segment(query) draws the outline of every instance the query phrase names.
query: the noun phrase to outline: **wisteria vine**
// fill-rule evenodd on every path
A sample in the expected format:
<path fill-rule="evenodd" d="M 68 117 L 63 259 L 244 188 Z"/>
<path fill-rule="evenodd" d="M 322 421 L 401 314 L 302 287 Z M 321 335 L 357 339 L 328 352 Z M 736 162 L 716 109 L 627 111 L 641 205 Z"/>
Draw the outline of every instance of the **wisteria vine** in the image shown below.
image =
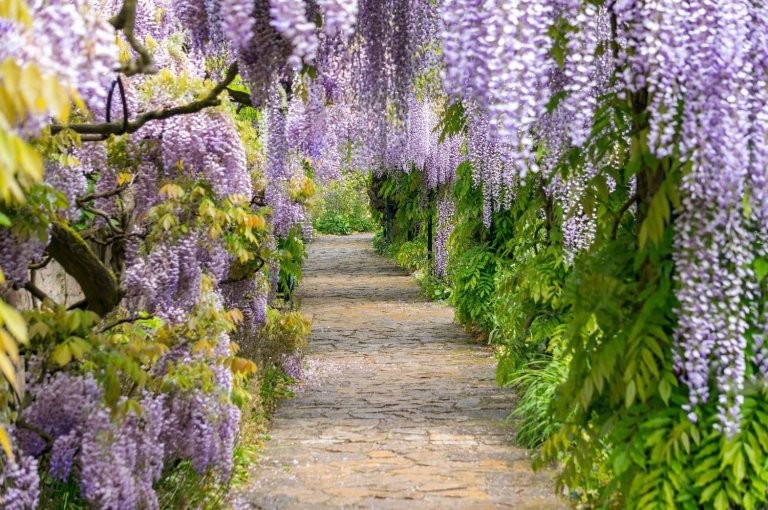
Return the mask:
<path fill-rule="evenodd" d="M 55 341 L 41 333 L 24 354 L 28 399 L 4 414 L 18 455 L 0 459 L 0 507 L 27 509 L 38 505 L 42 468 L 56 481 L 76 480 L 86 501 L 98 508 L 158 508 L 154 486 L 170 461 L 188 459 L 200 474 L 214 469 L 229 475 L 240 413 L 233 403 L 232 340 L 247 343 L 264 324 L 281 275 L 276 246 L 293 237 L 309 240 L 313 234 L 307 211 L 315 184 L 341 178 L 350 168 L 380 175 L 420 172 L 430 214 L 437 215 L 433 274 L 446 282 L 451 278 L 448 254 L 456 218 L 454 187 L 461 164 L 482 191 L 482 225 L 491 233 L 495 216 L 514 207 L 520 190 L 531 185 L 546 205 L 539 214 L 550 240 L 562 249 L 562 271 L 571 271 L 595 243 L 610 243 L 629 224 L 640 254 L 648 242 L 651 222 L 670 229 L 675 307 L 673 366 L 688 396 L 682 410 L 696 424 L 715 407 L 714 429 L 730 438 L 740 434 L 747 383 L 764 384 L 768 368 L 768 307 L 759 264 L 768 254 L 768 5 L 754 0 L 627 0 L 600 3 L 575 0 L 314 0 L 140 0 L 136 2 L 58 0 L 25 5 L 27 17 L 0 18 L 0 63 L 11 62 L 28 83 L 53 79 L 73 95 L 70 120 L 52 122 L 56 98 L 42 97 L 51 105 L 24 112 L 2 95 L 3 132 L 35 145 L 43 171 L 36 182 L 21 182 L 29 203 L 0 208 L 0 263 L 8 292 L 26 288 L 34 298 L 32 310 L 75 314 L 105 306 L 122 323 Z M 34 271 L 55 260 L 81 284 L 85 299 L 68 311 L 35 286 Z M 83 361 L 106 345 L 120 353 L 127 378 L 153 378 L 163 388 L 114 397 L 110 392 L 117 377 L 104 359 Z M 155 335 L 147 349 L 129 349 L 108 335 Z M 609 203 L 614 227 L 605 232 L 597 211 Z M 293 374 L 302 372 L 293 358 L 282 360 Z M 99 349 L 85 348 L 71 337 L 99 343 Z M 59 368 L 45 372 L 46 358 L 59 362 Z M 122 97 L 106 106 L 110 88 Z M 616 208 L 611 201 L 619 192 L 628 194 Z M 448 130 L 450 111 L 460 119 Z"/>

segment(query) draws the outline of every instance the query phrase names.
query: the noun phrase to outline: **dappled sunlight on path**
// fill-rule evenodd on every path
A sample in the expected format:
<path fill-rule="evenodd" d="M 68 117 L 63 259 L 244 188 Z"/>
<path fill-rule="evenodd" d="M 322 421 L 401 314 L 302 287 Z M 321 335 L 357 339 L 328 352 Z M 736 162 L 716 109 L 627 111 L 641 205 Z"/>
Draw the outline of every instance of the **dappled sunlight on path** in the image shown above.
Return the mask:
<path fill-rule="evenodd" d="M 386 509 L 487 509 L 496 508 L 535 509 L 566 508 L 552 493 L 552 473 L 533 473 L 527 451 L 513 446 L 514 433 L 504 419 L 515 404 L 512 393 L 499 390 L 494 381 L 494 360 L 488 348 L 476 344 L 452 321 L 453 309 L 421 299 L 416 282 L 391 262 L 373 253 L 370 234 L 345 237 L 321 237 L 312 246 L 301 294 L 302 310 L 312 318 L 313 330 L 309 343 L 307 383 L 297 391 L 297 397 L 284 403 L 273 418 L 271 437 L 259 465 L 252 468 L 252 483 L 237 497 L 236 508 L 260 509 L 355 508 Z"/>

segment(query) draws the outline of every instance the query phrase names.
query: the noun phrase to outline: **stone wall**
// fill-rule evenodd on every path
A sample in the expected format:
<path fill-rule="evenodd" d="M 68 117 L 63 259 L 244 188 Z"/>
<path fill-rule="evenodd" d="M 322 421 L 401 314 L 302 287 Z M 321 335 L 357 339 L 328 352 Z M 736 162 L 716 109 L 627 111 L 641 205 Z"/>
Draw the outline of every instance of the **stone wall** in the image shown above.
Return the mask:
<path fill-rule="evenodd" d="M 68 306 L 83 299 L 83 295 L 78 284 L 72 277 L 68 275 L 56 261 L 52 260 L 46 267 L 38 270 L 30 271 L 30 281 L 56 302 Z M 7 288 L 2 292 L 5 299 L 14 306 L 20 309 L 29 309 L 40 302 L 31 297 L 30 293 L 25 290 L 14 290 Z"/>

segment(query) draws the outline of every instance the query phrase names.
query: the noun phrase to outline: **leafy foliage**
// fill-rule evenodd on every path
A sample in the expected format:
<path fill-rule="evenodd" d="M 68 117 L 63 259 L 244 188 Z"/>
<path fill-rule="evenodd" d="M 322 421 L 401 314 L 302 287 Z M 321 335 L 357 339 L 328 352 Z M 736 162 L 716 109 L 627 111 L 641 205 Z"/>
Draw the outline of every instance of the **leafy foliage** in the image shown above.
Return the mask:
<path fill-rule="evenodd" d="M 355 232 L 370 232 L 376 230 L 376 225 L 369 211 L 369 203 L 367 195 L 367 178 L 361 173 L 350 172 L 341 179 L 332 181 L 320 188 L 312 211 L 313 217 L 313 228 L 323 234 L 348 235 Z"/>
<path fill-rule="evenodd" d="M 705 418 L 693 423 L 682 407 L 688 396 L 674 369 L 673 336 L 677 324 L 673 258 L 674 212 L 680 207 L 679 190 L 682 176 L 691 169 L 670 159 L 658 160 L 650 154 L 642 128 L 628 142 L 603 131 L 591 150 L 612 155 L 598 174 L 588 180 L 578 203 L 597 223 L 593 244 L 570 261 L 565 253 L 563 228 L 568 217 L 561 203 L 551 200 L 546 179 L 537 175 L 519 183 L 508 209 L 493 212 L 491 226 L 483 224 L 483 192 L 475 183 L 469 161 L 458 166 L 453 191 L 456 205 L 455 228 L 449 241 L 450 259 L 447 283 L 458 322 L 483 334 L 498 350 L 498 384 L 512 386 L 520 397 L 510 417 L 517 424 L 517 441 L 537 450 L 537 466 L 560 465 L 560 485 L 569 488 L 571 500 L 591 508 L 762 508 L 766 503 L 766 444 L 765 383 L 757 376 L 746 394 L 740 432 L 730 440 L 713 428 L 717 422 L 716 404 L 707 404 L 698 411 Z M 429 197 L 415 185 L 419 173 L 389 176 L 378 192 L 396 206 L 393 243 L 387 246 L 383 235 L 376 238 L 377 248 L 411 270 L 431 272 L 427 259 L 413 256 L 426 248 L 424 203 Z M 593 154 L 575 149 L 549 179 L 573 176 Z M 619 127 L 635 114 L 610 96 L 597 116 L 612 112 Z M 764 286 L 766 272 L 761 257 L 754 262 Z M 758 315 L 764 304 L 762 298 L 756 304 Z"/>

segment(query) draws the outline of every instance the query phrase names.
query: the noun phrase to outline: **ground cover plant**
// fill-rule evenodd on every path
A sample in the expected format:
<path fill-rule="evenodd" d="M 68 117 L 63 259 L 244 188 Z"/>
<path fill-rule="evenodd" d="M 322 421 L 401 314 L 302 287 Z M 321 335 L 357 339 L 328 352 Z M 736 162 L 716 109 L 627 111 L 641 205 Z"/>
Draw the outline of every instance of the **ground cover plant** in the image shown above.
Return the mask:
<path fill-rule="evenodd" d="M 497 345 L 499 383 L 516 386 L 521 401 L 514 411 L 523 444 L 537 449 L 538 463 L 560 468 L 560 484 L 579 505 L 609 508 L 761 508 L 768 504 L 768 354 L 766 350 L 768 273 L 768 5 L 758 0 L 492 0 L 5 0 L 0 6 L 0 265 L 3 282 L 0 316 L 0 507 L 17 509 L 58 507 L 70 500 L 93 508 L 126 509 L 216 505 L 231 476 L 244 414 L 255 400 L 269 407 L 301 369 L 300 354 L 309 324 L 292 309 L 312 228 L 342 233 L 367 227 L 360 182 L 383 229 L 376 245 L 410 269 L 423 273 L 432 296 L 451 299 L 458 320 Z M 54 267 L 75 283 L 76 298 L 68 299 L 45 278 Z M 194 502 L 177 498 L 183 484 L 206 486 Z M 310 211 L 318 186 L 323 191 L 318 214 Z"/>

